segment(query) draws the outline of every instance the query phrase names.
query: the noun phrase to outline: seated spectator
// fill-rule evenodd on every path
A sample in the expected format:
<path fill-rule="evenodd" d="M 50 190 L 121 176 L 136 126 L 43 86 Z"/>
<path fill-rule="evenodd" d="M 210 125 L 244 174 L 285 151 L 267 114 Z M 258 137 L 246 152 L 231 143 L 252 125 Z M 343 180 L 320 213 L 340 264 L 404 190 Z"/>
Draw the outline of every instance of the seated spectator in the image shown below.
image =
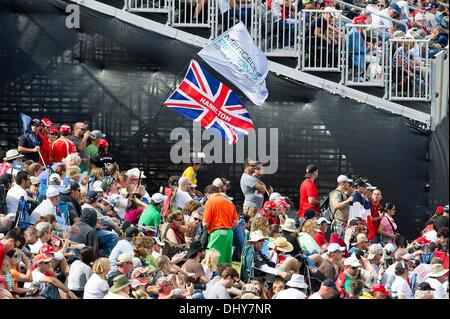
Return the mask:
<path fill-rule="evenodd" d="M 239 282 L 239 275 L 237 271 L 231 266 L 227 266 L 221 273 L 220 280 L 215 283 L 210 289 L 207 294 L 206 299 L 232 299 L 228 291 L 234 284 Z"/>
<path fill-rule="evenodd" d="M 291 279 L 285 284 L 288 288 L 281 291 L 274 295 L 272 299 L 307 299 L 306 290 L 308 286 L 305 282 L 304 276 L 299 274 L 293 274 Z"/>
<path fill-rule="evenodd" d="M 159 227 L 161 218 L 161 210 L 167 197 L 160 193 L 156 193 L 151 196 L 151 201 L 148 207 L 144 209 L 138 221 L 138 225 L 142 226 L 155 227 Z"/>
<path fill-rule="evenodd" d="M 118 256 L 116 263 L 117 267 L 115 271 L 110 271 L 107 277 L 108 279 L 108 283 L 110 287 L 113 285 L 114 278 L 115 278 L 120 275 L 124 275 L 128 278 L 130 278 L 134 267 L 133 262 L 133 255 L 129 253 L 123 253 Z"/>
<path fill-rule="evenodd" d="M 97 212 L 92 208 L 84 208 L 79 221 L 74 224 L 79 230 L 78 234 L 71 233 L 70 240 L 79 243 L 92 247 L 96 253 L 97 257 L 99 254 L 99 242 L 96 231 L 97 219 Z"/>
<path fill-rule="evenodd" d="M 49 274 L 50 267 L 49 263 L 52 259 L 52 257 L 48 257 L 44 254 L 39 254 L 34 257 L 33 262 L 36 268 L 32 272 L 33 284 L 37 284 L 39 288 L 39 292 L 43 292 L 47 285 L 53 285 L 57 289 L 63 292 L 66 299 L 78 299 L 76 295 L 73 292 L 54 276 Z M 26 283 L 24 287 L 27 288 L 31 288 L 31 283 Z M 58 291 L 57 294 L 61 294 Z"/>
<path fill-rule="evenodd" d="M 95 251 L 90 247 L 85 247 L 81 250 L 80 255 L 81 259 L 74 261 L 71 265 L 68 278 L 68 287 L 78 298 L 83 299 L 84 290 L 87 282 L 92 275 L 92 270 L 91 265 L 95 259 Z"/>
<path fill-rule="evenodd" d="M 210 280 L 217 275 L 217 268 L 220 255 L 220 254 L 217 250 L 213 249 L 208 249 L 203 260 L 201 262 L 204 272 L 206 277 Z"/>
<path fill-rule="evenodd" d="M 139 233 L 138 229 L 132 226 L 125 229 L 125 237 L 118 241 L 112 250 L 109 256 L 110 265 L 111 269 L 111 273 L 115 272 L 117 268 L 116 267 L 116 263 L 119 256 L 125 253 L 133 256 L 133 246 L 132 242 L 134 237 L 138 235 Z"/>
<path fill-rule="evenodd" d="M 325 279 L 322 283 L 319 290 L 308 297 L 308 299 L 332 299 L 340 292 L 338 292 L 334 281 L 330 279 Z"/>
<path fill-rule="evenodd" d="M 189 178 L 185 177 L 181 177 L 178 182 L 178 189 L 175 195 L 175 207 L 178 207 L 181 211 L 188 202 L 192 200 L 191 192 L 191 188 L 196 187 L 196 185 L 191 182 Z"/>
<path fill-rule="evenodd" d="M 133 283 L 124 275 L 119 275 L 113 278 L 113 283 L 111 287 L 108 292 L 103 299 L 134 299 L 129 296 L 131 283 Z"/>
<path fill-rule="evenodd" d="M 186 255 L 186 262 L 183 264 L 182 269 L 189 273 L 195 273 L 195 276 L 197 279 L 195 283 L 206 284 L 209 282 L 209 278 L 207 277 L 201 264 L 201 262 L 205 256 L 205 250 L 203 246 L 200 241 L 196 241 L 191 244 L 188 252 Z M 190 278 L 185 278 L 186 280 Z"/>
<path fill-rule="evenodd" d="M 106 279 L 106 277 L 110 269 L 109 259 L 104 257 L 96 259 L 92 267 L 93 273 L 89 278 L 84 287 L 84 294 L 83 299 L 103 299 L 106 294 L 107 294 L 109 289 L 109 285 Z"/>

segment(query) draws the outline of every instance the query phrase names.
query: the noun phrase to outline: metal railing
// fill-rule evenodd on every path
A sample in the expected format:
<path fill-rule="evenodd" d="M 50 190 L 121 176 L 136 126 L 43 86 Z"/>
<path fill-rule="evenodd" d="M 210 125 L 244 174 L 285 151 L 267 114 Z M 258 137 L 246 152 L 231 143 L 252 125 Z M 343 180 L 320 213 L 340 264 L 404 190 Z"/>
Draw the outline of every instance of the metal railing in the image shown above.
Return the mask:
<path fill-rule="evenodd" d="M 302 10 L 301 15 L 302 28 L 301 35 L 302 41 L 300 53 L 300 66 L 303 71 L 316 71 L 341 72 L 341 51 L 343 30 L 341 28 L 341 14 L 333 15 L 324 10 Z"/>
<path fill-rule="evenodd" d="M 214 25 L 215 9 L 215 0 L 169 0 L 169 11 L 168 24 L 174 27 L 181 27 L 210 28 Z"/>
<path fill-rule="evenodd" d="M 169 12 L 168 1 L 170 0 L 125 0 L 124 7 L 127 11 L 132 12 L 139 12 L 160 13 L 167 13 Z"/>
<path fill-rule="evenodd" d="M 389 35 L 380 27 L 374 27 L 370 25 L 354 24 L 346 24 L 344 52 L 342 79 L 342 83 L 349 86 L 384 86 L 386 79 L 386 55 L 387 47 L 385 39 Z"/>
<path fill-rule="evenodd" d="M 216 15 L 215 23 L 213 26 L 212 34 L 213 38 L 218 36 L 240 22 L 244 24 L 253 38 L 255 37 L 256 31 L 256 26 L 259 7 L 258 5 L 260 1 L 258 0 L 235 0 L 236 7 L 231 7 L 226 1 L 220 0 L 216 0 L 217 4 L 215 8 L 215 17 Z"/>
<path fill-rule="evenodd" d="M 430 72 L 429 45 L 429 40 L 425 40 L 407 39 L 404 38 L 400 39 L 389 39 L 388 82 L 386 95 L 390 100 L 417 101 L 430 101 Z"/>
<path fill-rule="evenodd" d="M 288 0 L 289 6 L 282 6 L 276 1 L 272 1 L 270 5 L 267 1 L 259 7 L 257 28 L 257 32 L 254 37 L 257 45 L 267 56 L 290 57 L 298 57 L 299 53 L 299 35 L 301 27 L 300 21 L 301 19 L 300 12 L 298 12 L 298 7 L 294 1 Z"/>

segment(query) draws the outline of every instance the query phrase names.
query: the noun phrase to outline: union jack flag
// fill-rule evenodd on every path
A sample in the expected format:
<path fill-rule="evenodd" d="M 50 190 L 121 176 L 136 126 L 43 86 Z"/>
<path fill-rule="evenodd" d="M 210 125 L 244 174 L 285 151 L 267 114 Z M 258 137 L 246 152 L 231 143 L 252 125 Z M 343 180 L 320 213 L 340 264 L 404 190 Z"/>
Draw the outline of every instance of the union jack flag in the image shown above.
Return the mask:
<path fill-rule="evenodd" d="M 205 70 L 194 60 L 192 60 L 185 77 L 174 92 L 163 104 L 172 109 L 197 122 L 206 128 L 214 128 L 218 130 L 223 138 L 226 138 L 230 144 L 236 143 L 239 137 L 248 134 L 253 128 L 253 123 L 248 112 L 244 107 L 242 102 L 239 98 L 232 90 L 215 78 Z"/>

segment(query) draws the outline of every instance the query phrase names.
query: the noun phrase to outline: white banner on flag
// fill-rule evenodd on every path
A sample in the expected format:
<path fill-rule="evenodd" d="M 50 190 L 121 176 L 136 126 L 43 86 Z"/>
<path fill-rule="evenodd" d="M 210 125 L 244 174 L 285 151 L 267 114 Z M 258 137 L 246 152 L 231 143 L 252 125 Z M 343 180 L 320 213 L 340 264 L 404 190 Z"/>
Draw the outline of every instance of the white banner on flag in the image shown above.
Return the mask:
<path fill-rule="evenodd" d="M 214 40 L 197 54 L 213 68 L 237 87 L 256 105 L 260 105 L 265 101 L 268 96 L 265 80 L 268 73 L 268 60 L 264 54 L 254 43 L 244 24 L 240 22 Z"/>

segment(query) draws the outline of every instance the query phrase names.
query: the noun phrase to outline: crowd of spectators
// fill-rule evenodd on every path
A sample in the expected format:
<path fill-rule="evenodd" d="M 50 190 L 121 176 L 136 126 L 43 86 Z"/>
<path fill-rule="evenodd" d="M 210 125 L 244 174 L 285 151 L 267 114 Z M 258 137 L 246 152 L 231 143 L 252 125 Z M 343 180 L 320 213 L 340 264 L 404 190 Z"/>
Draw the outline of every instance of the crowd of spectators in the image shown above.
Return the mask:
<path fill-rule="evenodd" d="M 225 177 L 217 177 L 202 192 L 197 189 L 202 163 L 194 162 L 179 176 L 171 176 L 163 193 L 148 194 L 144 185 L 146 176 L 138 167 L 122 171 L 114 156 L 109 153 L 105 134 L 98 130 L 90 130 L 85 122 L 60 125 L 59 130 L 49 118 L 30 120 L 18 142 L 18 148 L 4 152 L 0 173 L 0 298 L 91 299 L 303 299 L 358 298 L 439 299 L 448 298 L 448 206 L 439 206 L 416 239 L 407 241 L 396 223 L 397 210 L 394 203 L 384 203 L 381 189 L 370 184 L 367 178 L 338 175 L 336 188 L 321 200 L 315 183 L 319 176 L 318 166 L 311 164 L 306 167 L 305 178 L 300 184 L 298 211 L 288 196 L 283 196 L 264 183 L 263 167 L 255 160 L 246 160 L 239 186 L 245 198 L 241 209 L 227 193 L 232 185 Z"/>

